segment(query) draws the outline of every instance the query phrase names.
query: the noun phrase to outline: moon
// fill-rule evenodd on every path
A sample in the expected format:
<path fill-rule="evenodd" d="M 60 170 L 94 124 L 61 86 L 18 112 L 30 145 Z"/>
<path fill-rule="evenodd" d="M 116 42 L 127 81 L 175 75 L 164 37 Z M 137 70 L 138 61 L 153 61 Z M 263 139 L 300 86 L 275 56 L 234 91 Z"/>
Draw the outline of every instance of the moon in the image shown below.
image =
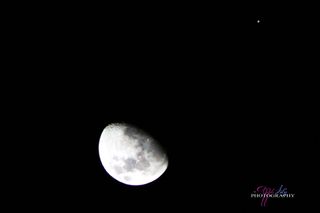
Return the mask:
<path fill-rule="evenodd" d="M 102 165 L 109 175 L 120 182 L 129 185 L 143 185 L 151 182 L 159 178 L 164 173 L 168 166 L 168 156 L 158 142 L 145 132 L 131 125 L 123 123 L 114 123 L 105 127 L 101 135 L 99 142 L 99 154 Z"/>

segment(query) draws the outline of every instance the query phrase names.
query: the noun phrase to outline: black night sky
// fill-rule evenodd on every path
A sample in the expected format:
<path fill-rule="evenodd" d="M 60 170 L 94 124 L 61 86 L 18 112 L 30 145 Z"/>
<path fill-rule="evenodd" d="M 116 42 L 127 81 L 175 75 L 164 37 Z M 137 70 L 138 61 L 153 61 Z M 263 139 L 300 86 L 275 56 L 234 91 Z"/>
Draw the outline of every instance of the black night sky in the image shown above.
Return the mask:
<path fill-rule="evenodd" d="M 82 4 L 44 6 L 19 18 L 12 15 L 10 37 L 13 41 L 7 56 L 12 57 L 8 74 L 4 79 L 4 112 L 9 118 L 6 124 L 9 128 L 9 145 L 18 157 L 5 157 L 10 164 L 10 188 L 6 197 L 13 201 L 18 200 L 24 208 L 30 208 L 36 211 L 55 210 L 99 212 L 140 212 L 163 211 L 226 212 L 230 209 L 240 212 L 277 211 L 288 212 L 293 209 L 310 207 L 314 184 L 317 153 L 315 147 L 319 140 L 319 123 L 317 111 L 317 83 L 312 75 L 303 75 L 294 71 L 316 70 L 312 62 L 315 56 L 307 56 L 306 42 L 314 36 L 315 30 L 312 26 L 316 17 L 311 7 L 303 5 L 299 11 L 304 11 L 304 16 L 297 12 L 298 6 L 292 4 L 288 7 L 264 2 L 248 3 L 203 5 L 184 2 L 180 4 L 149 3 L 145 4 L 90 5 Z M 152 183 L 138 187 L 127 186 L 111 178 L 101 165 L 98 153 L 98 144 L 100 135 L 105 126 L 115 122 L 131 123 L 149 133 L 166 148 L 169 159 L 169 167 L 161 177 Z M 251 199 L 250 194 L 260 185 L 278 188 L 282 185 L 297 196 L 290 200 L 269 200 L 268 207 L 261 207 L 259 199 Z M 12 203 L 11 208 L 20 208 Z M 301 36 L 308 34 L 308 40 Z"/>

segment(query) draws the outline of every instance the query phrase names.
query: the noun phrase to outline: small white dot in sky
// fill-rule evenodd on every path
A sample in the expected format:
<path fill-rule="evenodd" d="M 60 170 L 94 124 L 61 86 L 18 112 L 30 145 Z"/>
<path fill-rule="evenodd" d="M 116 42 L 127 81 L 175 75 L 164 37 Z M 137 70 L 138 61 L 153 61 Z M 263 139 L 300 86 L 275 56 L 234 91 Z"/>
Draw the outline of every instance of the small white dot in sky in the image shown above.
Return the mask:
<path fill-rule="evenodd" d="M 257 20 L 257 23 L 260 23 L 260 20 Z"/>

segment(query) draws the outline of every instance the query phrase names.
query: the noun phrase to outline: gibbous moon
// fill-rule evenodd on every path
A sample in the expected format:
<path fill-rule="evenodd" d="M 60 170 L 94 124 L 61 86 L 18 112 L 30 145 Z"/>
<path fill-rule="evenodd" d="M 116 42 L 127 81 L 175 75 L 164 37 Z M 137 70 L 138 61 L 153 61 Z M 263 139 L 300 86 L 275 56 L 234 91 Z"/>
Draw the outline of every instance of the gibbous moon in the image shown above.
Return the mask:
<path fill-rule="evenodd" d="M 159 144 L 150 136 L 141 130 L 130 125 L 115 123 L 107 126 L 102 132 L 99 143 L 99 153 L 102 164 L 108 174 L 120 182 L 130 185 L 141 185 L 149 183 L 160 177 L 165 171 L 168 165 L 168 159 L 166 154 Z"/>

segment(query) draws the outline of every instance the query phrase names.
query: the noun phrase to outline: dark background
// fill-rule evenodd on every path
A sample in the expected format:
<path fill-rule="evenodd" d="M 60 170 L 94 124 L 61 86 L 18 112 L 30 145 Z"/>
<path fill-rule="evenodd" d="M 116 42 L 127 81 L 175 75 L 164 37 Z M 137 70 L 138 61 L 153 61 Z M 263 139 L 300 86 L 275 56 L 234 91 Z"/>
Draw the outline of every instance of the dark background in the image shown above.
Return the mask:
<path fill-rule="evenodd" d="M 29 208 L 41 211 L 45 209 L 100 212 L 104 211 L 137 212 L 162 211 L 226 211 L 230 208 L 243 212 L 271 211 L 309 208 L 312 204 L 312 194 L 316 186 L 316 144 L 319 140 L 319 125 L 317 109 L 318 81 L 308 72 L 317 70 L 314 61 L 317 55 L 312 53 L 316 46 L 312 39 L 316 37 L 315 28 L 316 17 L 312 5 L 274 4 L 265 2 L 212 4 L 171 3 L 94 5 L 78 3 L 72 4 L 42 5 L 16 5 L 22 12 L 10 13 L 4 21 L 9 27 L 5 44 L 9 46 L 4 59 L 8 64 L 3 80 L 4 120 L 8 130 L 9 155 L 4 154 L 9 170 L 4 176 L 8 176 L 6 197 L 12 202 L 11 208 Z M 148 132 L 164 145 L 169 155 L 169 168 L 159 179 L 147 185 L 139 187 L 126 186 L 114 180 L 104 171 L 98 156 L 98 141 L 104 126 L 114 122 L 128 122 Z M 267 209 L 260 208 L 258 200 L 249 199 L 251 193 L 259 184 L 277 188 L 282 184 L 286 185 L 289 193 L 296 193 L 296 199 L 280 201 L 270 200 Z M 21 205 L 15 205 L 17 199 Z"/>

